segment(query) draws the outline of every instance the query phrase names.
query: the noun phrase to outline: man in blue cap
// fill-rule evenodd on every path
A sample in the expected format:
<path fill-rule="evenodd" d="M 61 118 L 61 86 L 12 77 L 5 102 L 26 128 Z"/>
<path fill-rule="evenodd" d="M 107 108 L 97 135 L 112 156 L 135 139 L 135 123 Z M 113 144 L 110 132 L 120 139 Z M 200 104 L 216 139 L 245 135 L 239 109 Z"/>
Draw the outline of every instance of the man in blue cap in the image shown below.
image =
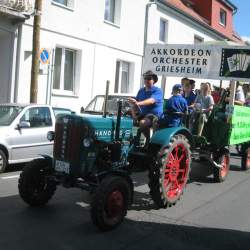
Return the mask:
<path fill-rule="evenodd" d="M 163 111 L 163 95 L 162 90 L 154 85 L 158 80 L 158 76 L 151 71 L 148 71 L 143 74 L 144 80 L 144 87 L 139 90 L 135 99 L 133 98 L 129 98 L 130 103 L 134 104 L 134 108 L 138 107 L 139 114 L 136 114 L 135 109 L 132 112 L 134 118 L 139 122 L 140 132 L 141 130 L 146 138 L 146 142 L 149 142 L 150 136 L 150 127 L 152 127 L 155 120 L 159 118 Z"/>
<path fill-rule="evenodd" d="M 182 85 L 180 84 L 175 84 L 172 89 L 172 97 L 169 98 L 166 105 L 166 109 L 162 115 L 160 121 L 160 127 L 177 127 L 182 125 L 183 116 L 187 114 L 188 111 L 188 107 L 187 102 L 183 96 L 182 95 Z"/>

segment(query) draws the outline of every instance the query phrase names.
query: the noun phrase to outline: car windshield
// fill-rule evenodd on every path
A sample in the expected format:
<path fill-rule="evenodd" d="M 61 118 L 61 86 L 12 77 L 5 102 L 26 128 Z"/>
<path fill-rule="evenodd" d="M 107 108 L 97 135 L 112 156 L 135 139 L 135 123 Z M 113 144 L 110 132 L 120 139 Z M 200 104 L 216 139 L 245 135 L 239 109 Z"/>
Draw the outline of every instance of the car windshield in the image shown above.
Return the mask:
<path fill-rule="evenodd" d="M 120 100 L 124 101 L 123 102 L 123 109 L 129 108 L 129 103 L 128 105 L 127 98 L 129 97 L 115 96 L 110 96 L 108 97 L 107 106 L 107 112 L 110 114 L 114 114 L 116 113 L 118 108 L 117 103 Z M 104 101 L 105 97 L 103 96 L 96 96 L 87 106 L 84 112 L 95 113 L 102 113 L 104 109 Z"/>
<path fill-rule="evenodd" d="M 0 105 L 0 126 L 6 126 L 11 124 L 12 122 L 23 109 L 25 107 L 18 106 L 14 106 Z"/>

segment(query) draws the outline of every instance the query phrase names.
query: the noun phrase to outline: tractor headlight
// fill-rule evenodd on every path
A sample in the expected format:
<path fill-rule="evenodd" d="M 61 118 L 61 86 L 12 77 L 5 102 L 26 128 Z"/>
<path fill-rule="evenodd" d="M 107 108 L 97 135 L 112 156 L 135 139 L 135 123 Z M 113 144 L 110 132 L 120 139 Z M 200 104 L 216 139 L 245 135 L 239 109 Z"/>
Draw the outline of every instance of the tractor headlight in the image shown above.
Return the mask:
<path fill-rule="evenodd" d="M 55 133 L 53 131 L 49 131 L 47 134 L 47 138 L 49 141 L 53 141 L 55 137 Z"/>
<path fill-rule="evenodd" d="M 85 138 L 83 141 L 83 146 L 86 147 L 90 147 L 92 141 L 91 138 Z"/>

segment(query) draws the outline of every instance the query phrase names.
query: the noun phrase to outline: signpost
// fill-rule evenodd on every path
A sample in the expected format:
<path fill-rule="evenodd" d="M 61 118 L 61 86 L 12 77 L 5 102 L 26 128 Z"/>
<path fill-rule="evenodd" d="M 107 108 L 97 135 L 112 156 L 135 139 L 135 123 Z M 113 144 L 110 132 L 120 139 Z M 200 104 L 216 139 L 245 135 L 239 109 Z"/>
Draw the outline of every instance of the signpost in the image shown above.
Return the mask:
<path fill-rule="evenodd" d="M 43 73 L 47 75 L 47 79 L 46 94 L 46 104 L 50 104 L 51 102 L 51 73 L 52 75 L 51 69 L 52 71 L 51 62 L 51 50 L 50 50 L 46 48 L 42 48 L 39 52 L 39 54 L 40 68 Z M 52 53 L 53 55 L 53 50 Z"/>

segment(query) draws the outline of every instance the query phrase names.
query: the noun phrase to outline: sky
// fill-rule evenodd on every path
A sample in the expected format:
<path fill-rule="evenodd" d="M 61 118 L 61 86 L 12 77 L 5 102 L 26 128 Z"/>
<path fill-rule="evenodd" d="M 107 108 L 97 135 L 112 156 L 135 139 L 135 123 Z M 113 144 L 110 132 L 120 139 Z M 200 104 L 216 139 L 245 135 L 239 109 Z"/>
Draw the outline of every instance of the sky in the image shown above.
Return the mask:
<path fill-rule="evenodd" d="M 234 28 L 241 36 L 247 38 L 250 42 L 250 0 L 231 0 L 232 3 L 238 7 L 238 11 L 237 12 L 234 16 Z"/>

